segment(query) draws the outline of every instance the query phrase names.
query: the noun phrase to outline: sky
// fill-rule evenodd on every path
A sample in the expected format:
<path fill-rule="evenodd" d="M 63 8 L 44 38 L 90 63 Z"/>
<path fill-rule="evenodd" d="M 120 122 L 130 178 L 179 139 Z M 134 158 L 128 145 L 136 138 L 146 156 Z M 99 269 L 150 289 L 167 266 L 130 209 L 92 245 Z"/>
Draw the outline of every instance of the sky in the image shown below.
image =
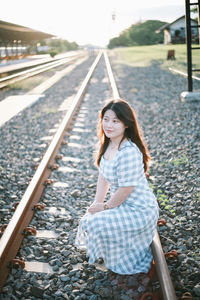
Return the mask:
<path fill-rule="evenodd" d="M 59 37 L 66 39 L 71 42 L 75 41 L 80 45 L 91 44 L 101 46 L 106 46 L 111 38 L 118 36 L 121 32 L 129 27 L 136 22 L 148 20 L 157 20 L 171 22 L 185 14 L 185 0 L 53 0 L 10 0 L 1 2 L 0 20 L 17 24 L 48 33 L 54 34 Z M 114 19 L 111 17 L 115 15 Z"/>

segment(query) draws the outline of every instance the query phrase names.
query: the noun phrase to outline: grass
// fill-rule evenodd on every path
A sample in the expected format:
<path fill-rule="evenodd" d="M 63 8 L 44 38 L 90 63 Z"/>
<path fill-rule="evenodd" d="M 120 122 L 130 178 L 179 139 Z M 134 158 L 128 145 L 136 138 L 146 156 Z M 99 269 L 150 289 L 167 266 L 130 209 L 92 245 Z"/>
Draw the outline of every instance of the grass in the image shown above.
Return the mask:
<path fill-rule="evenodd" d="M 157 199 L 160 205 L 161 209 L 168 211 L 174 216 L 176 215 L 175 210 L 174 211 L 173 206 L 168 203 L 169 201 L 167 197 L 163 192 L 161 189 L 158 189 L 156 193 Z M 149 183 L 150 188 L 154 191 L 155 189 L 154 185 L 151 183 Z"/>
<path fill-rule="evenodd" d="M 163 162 L 160 163 L 161 166 L 168 166 L 166 165 L 171 164 L 176 167 L 177 166 L 184 164 L 187 166 L 189 165 L 189 161 L 188 157 L 184 154 L 180 157 L 176 157 L 178 158 L 171 159 L 167 161 Z"/>
<path fill-rule="evenodd" d="M 188 159 L 184 153 L 182 156 L 182 157 L 168 161 L 171 163 L 175 166 L 180 166 L 178 165 L 186 164 L 187 167 L 189 165 L 188 160 Z"/>
<path fill-rule="evenodd" d="M 32 89 L 36 86 L 40 84 L 45 80 L 48 79 L 46 76 L 38 75 L 17 82 L 9 85 L 9 88 L 13 90 L 19 90 L 24 89 L 22 90 L 28 91 Z"/>
<path fill-rule="evenodd" d="M 200 192 L 198 192 L 196 196 L 197 196 L 197 201 L 200 201 Z M 199 208 L 199 210 L 200 210 L 200 209 Z"/>
<path fill-rule="evenodd" d="M 48 114 L 46 115 L 50 114 L 54 114 L 58 112 L 59 111 L 55 108 L 44 108 L 41 112 L 37 113 L 33 118 L 33 119 L 37 119 L 41 117 L 45 114 Z"/>
<path fill-rule="evenodd" d="M 158 189 L 157 192 L 157 198 L 160 205 L 162 209 L 163 209 L 170 212 L 173 215 L 175 215 L 175 210 L 174 210 L 172 205 L 168 204 L 169 200 L 168 200 L 166 195 L 165 195 L 161 189 Z"/>
<path fill-rule="evenodd" d="M 151 65 L 153 61 L 157 61 L 163 68 L 169 68 L 169 67 L 177 69 L 184 72 L 187 72 L 187 51 L 186 44 L 181 44 L 179 45 L 160 45 L 140 46 L 120 48 L 116 48 L 110 51 L 111 55 L 117 55 L 118 59 L 123 62 L 133 66 L 147 66 Z M 193 50 L 192 53 L 193 68 L 200 68 L 200 50 Z M 175 50 L 175 60 L 167 60 L 167 54 L 168 50 Z M 195 48 L 199 45 L 194 45 Z"/>

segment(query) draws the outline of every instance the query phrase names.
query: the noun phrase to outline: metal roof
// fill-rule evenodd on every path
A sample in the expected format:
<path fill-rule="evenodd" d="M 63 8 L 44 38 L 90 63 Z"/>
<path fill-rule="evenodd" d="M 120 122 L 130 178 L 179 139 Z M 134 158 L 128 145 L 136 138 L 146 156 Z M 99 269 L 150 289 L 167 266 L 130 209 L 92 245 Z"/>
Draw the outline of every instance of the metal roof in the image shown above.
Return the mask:
<path fill-rule="evenodd" d="M 0 20 L 0 41 L 7 42 L 12 42 L 15 40 L 20 40 L 24 42 L 30 42 L 34 40 L 40 40 L 48 38 L 54 37 L 54 35 L 35 30 L 30 28 L 15 24 L 3 21 Z"/>
<path fill-rule="evenodd" d="M 182 19 L 185 19 L 185 15 L 184 15 L 180 17 L 173 21 L 174 22 L 168 23 L 159 28 L 156 32 L 158 32 L 158 33 L 165 29 L 169 29 L 171 25 L 177 22 Z M 197 23 L 199 23 L 194 19 L 190 19 L 193 21 Z"/>

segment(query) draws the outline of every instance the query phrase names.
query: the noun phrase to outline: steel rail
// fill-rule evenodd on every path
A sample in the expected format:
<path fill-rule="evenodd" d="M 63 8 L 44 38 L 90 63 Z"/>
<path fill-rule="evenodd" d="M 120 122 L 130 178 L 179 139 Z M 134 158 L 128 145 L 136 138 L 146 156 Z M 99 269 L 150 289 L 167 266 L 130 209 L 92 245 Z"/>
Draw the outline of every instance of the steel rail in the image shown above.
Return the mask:
<path fill-rule="evenodd" d="M 158 232 L 157 233 L 157 229 L 153 240 L 151 246 L 157 274 L 161 289 L 163 297 L 163 300 L 174 300 L 178 299 L 176 297 L 174 288 L 171 279 L 168 268 L 162 248 Z M 109 61 L 108 55 L 107 54 L 105 50 L 104 52 L 104 56 L 106 64 L 108 67 L 108 73 L 109 79 L 111 83 L 111 87 L 114 100 L 115 99 L 119 99 L 120 97 L 114 77 Z"/>
<path fill-rule="evenodd" d="M 170 71 L 174 72 L 183 76 L 186 77 L 188 76 L 188 74 L 173 68 L 169 68 Z M 194 76 L 191 77 L 194 79 L 200 81 L 200 77 Z"/>
<path fill-rule="evenodd" d="M 171 279 L 168 267 L 165 258 L 159 236 L 158 232 L 156 231 L 151 247 L 155 263 L 156 270 L 160 285 L 162 291 L 163 299 L 166 300 L 177 300 L 175 292 Z"/>
<path fill-rule="evenodd" d="M 0 89 L 5 87 L 9 85 L 30 77 L 34 76 L 38 74 L 49 70 L 53 68 L 73 61 L 81 56 L 81 54 L 77 54 L 77 55 L 72 57 L 62 58 L 58 60 L 52 62 L 48 62 L 44 63 L 44 62 L 40 65 L 35 67 L 31 67 L 27 70 L 23 71 L 10 75 L 6 77 L 0 78 Z"/>
<path fill-rule="evenodd" d="M 116 83 L 114 77 L 111 67 L 109 59 L 106 51 L 104 51 L 104 57 L 107 69 L 108 75 L 110 82 L 112 92 L 114 100 L 115 99 L 119 99 L 120 97 Z"/>
<path fill-rule="evenodd" d="M 80 104 L 87 87 L 94 71 L 101 57 L 102 53 L 100 51 L 82 83 L 75 97 L 71 106 L 67 112 L 46 152 L 35 173 L 31 181 L 24 194 L 15 211 L 0 240 L 0 291 L 5 283 L 9 272 L 9 265 L 16 256 L 24 237 L 23 233 L 29 224 L 32 218 L 34 213 L 34 209 L 35 205 L 39 202 L 41 196 L 45 188 L 44 182 L 49 176 L 52 170 L 48 167 L 53 165 L 56 160 L 56 156 L 62 143 L 67 128 L 68 128 L 75 113 Z"/>

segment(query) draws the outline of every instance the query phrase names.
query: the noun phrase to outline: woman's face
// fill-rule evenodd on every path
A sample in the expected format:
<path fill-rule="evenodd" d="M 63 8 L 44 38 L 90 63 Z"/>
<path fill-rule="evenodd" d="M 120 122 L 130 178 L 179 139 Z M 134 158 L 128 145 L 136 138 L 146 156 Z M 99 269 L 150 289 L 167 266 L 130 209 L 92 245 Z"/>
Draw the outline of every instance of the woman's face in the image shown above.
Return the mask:
<path fill-rule="evenodd" d="M 102 124 L 105 135 L 113 141 L 120 142 L 123 136 L 124 136 L 124 132 L 127 127 L 128 126 L 125 126 L 123 122 L 117 118 L 116 114 L 111 110 L 110 109 L 106 111 L 103 117 L 103 119 Z"/>

